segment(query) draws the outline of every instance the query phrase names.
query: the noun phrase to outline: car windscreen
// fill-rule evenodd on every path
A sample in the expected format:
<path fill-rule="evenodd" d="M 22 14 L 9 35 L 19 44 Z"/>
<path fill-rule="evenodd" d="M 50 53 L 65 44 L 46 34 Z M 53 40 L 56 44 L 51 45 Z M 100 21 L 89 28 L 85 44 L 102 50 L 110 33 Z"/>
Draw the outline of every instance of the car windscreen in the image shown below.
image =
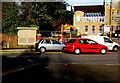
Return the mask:
<path fill-rule="evenodd" d="M 36 43 L 39 43 L 43 40 L 41 38 L 39 41 L 38 39 Z"/>
<path fill-rule="evenodd" d="M 67 42 L 68 43 L 73 43 L 77 40 L 76 39 L 72 39 Z"/>

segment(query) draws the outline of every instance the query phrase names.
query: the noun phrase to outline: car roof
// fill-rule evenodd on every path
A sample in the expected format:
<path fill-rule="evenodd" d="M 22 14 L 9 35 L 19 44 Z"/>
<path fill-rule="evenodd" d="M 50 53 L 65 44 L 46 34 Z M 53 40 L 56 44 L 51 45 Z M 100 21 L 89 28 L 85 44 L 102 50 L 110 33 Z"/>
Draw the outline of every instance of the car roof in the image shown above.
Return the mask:
<path fill-rule="evenodd" d="M 53 39 L 40 39 L 43 40 L 55 40 Z"/>
<path fill-rule="evenodd" d="M 86 39 L 91 40 L 95 42 L 97 42 L 92 39 L 88 38 L 72 38 L 77 40 Z M 72 40 L 71 38 L 70 40 Z"/>
<path fill-rule="evenodd" d="M 91 35 L 87 36 L 82 36 L 83 38 L 86 37 L 99 37 L 104 38 L 102 37 L 106 37 L 110 38 L 107 36 L 98 36 L 94 35 Z"/>
<path fill-rule="evenodd" d="M 84 39 L 88 39 L 90 38 L 74 38 L 72 39 L 69 40 L 77 39 L 76 40 Z M 90 40 L 91 40 L 92 39 L 90 39 Z"/>

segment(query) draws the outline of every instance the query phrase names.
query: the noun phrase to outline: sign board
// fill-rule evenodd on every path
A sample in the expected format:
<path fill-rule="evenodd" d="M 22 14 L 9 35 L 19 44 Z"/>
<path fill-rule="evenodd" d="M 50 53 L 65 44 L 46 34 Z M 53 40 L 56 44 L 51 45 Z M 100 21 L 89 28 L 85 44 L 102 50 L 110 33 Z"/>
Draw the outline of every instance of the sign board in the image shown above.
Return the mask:
<path fill-rule="evenodd" d="M 65 29 L 63 31 L 67 33 L 70 33 L 70 27 L 65 27 Z"/>
<path fill-rule="evenodd" d="M 110 26 L 109 25 L 105 25 L 104 28 L 104 32 L 106 33 L 110 32 Z"/>

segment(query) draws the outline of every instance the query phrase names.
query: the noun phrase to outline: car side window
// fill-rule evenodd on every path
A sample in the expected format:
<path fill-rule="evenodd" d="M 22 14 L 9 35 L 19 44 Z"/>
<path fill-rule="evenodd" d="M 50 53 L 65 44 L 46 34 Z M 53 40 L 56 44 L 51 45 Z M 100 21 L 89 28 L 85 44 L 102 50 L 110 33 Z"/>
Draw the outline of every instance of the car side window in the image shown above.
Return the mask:
<path fill-rule="evenodd" d="M 83 40 L 79 40 L 80 43 L 84 44 L 84 41 Z"/>
<path fill-rule="evenodd" d="M 97 43 L 91 40 L 87 40 L 88 44 L 97 44 Z"/>
<path fill-rule="evenodd" d="M 85 39 L 79 40 L 79 42 L 83 44 L 88 44 L 87 40 Z"/>
<path fill-rule="evenodd" d="M 55 44 L 61 44 L 61 43 L 55 40 L 52 40 L 52 43 Z"/>
<path fill-rule="evenodd" d="M 81 43 L 84 44 L 97 44 L 97 43 L 91 40 L 83 39 L 78 41 Z"/>
<path fill-rule="evenodd" d="M 48 40 L 44 40 L 44 43 L 47 44 L 51 44 L 50 40 L 46 39 Z"/>
<path fill-rule="evenodd" d="M 104 38 L 104 42 L 113 43 L 111 40 L 105 37 Z"/>

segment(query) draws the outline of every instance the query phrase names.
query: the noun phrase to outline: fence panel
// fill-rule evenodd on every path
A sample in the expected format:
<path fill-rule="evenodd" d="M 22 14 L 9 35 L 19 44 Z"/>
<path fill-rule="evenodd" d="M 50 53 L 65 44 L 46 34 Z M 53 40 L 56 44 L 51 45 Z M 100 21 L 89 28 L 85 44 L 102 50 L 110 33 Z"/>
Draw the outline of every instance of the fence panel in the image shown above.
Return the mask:
<path fill-rule="evenodd" d="M 112 38 L 113 41 L 119 44 L 120 44 L 120 38 Z"/>

